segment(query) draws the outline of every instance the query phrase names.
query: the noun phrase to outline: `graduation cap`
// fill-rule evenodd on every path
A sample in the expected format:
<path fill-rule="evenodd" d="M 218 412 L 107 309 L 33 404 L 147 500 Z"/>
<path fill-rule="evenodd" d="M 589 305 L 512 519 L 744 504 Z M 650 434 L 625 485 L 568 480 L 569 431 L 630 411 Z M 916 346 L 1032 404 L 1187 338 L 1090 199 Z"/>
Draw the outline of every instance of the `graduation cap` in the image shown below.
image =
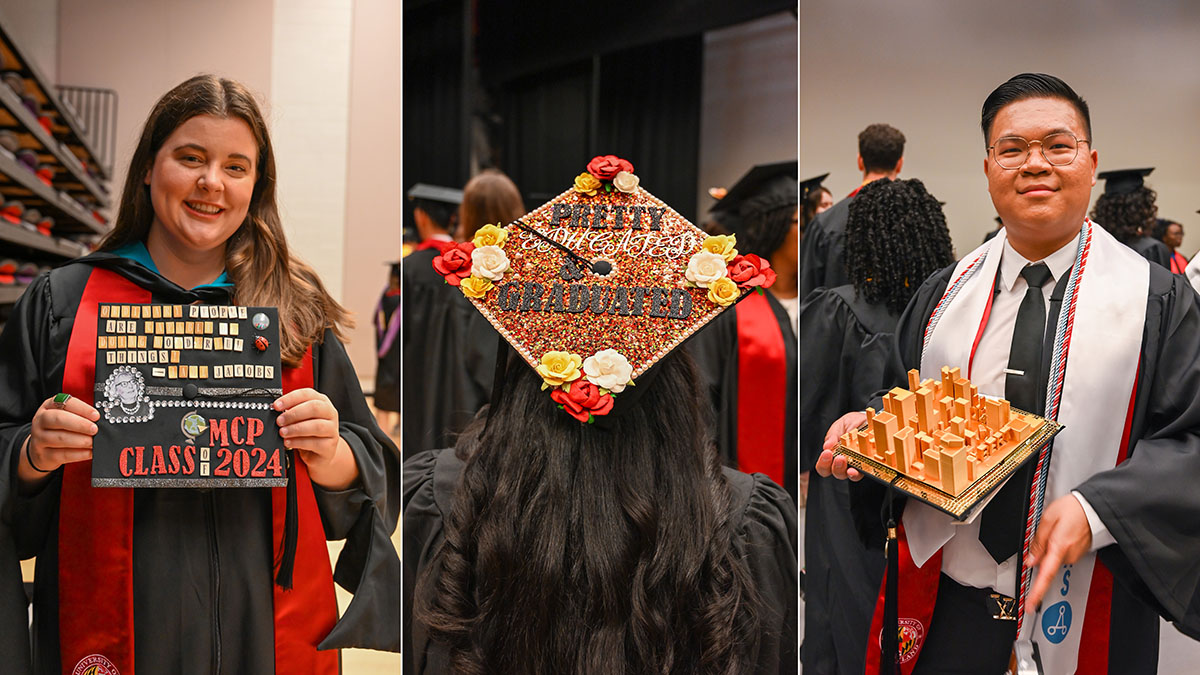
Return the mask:
<path fill-rule="evenodd" d="M 828 172 L 819 176 L 801 181 L 798 183 L 800 201 L 805 200 L 810 193 L 820 188 L 823 181 L 830 175 Z"/>
<path fill-rule="evenodd" d="M 417 183 L 412 186 L 406 194 L 409 200 L 417 200 L 430 201 L 456 205 L 462 204 L 463 194 L 462 190 L 453 188 Z"/>
<path fill-rule="evenodd" d="M 484 225 L 471 240 L 444 249 L 431 265 L 452 285 L 457 286 L 528 365 L 543 378 L 545 393 L 578 421 L 591 422 L 636 399 L 635 382 L 690 335 L 744 297 L 774 283 L 775 275 L 767 262 L 753 255 L 739 255 L 733 236 L 709 236 L 638 184 L 631 162 L 611 155 L 594 158 L 568 189 L 508 226 Z"/>
<path fill-rule="evenodd" d="M 1104 190 L 1104 194 L 1122 194 L 1131 193 L 1143 187 L 1145 178 L 1155 169 L 1151 168 L 1129 169 L 1108 171 L 1099 173 L 1097 177 L 1106 181 Z"/>
<path fill-rule="evenodd" d="M 798 162 L 791 161 L 757 165 L 744 175 L 730 188 L 725 196 L 710 209 L 714 214 L 724 212 L 734 217 L 728 219 L 728 226 L 738 237 L 743 250 L 762 256 L 770 256 L 783 240 L 790 224 L 768 223 L 766 217 L 768 213 L 780 208 L 797 205 L 799 201 Z"/>
<path fill-rule="evenodd" d="M 461 204 L 463 196 L 462 190 L 453 188 L 418 183 L 412 186 L 407 193 L 408 199 L 413 202 L 415 207 L 421 208 L 439 227 L 449 231 L 453 230 L 457 207 Z"/>

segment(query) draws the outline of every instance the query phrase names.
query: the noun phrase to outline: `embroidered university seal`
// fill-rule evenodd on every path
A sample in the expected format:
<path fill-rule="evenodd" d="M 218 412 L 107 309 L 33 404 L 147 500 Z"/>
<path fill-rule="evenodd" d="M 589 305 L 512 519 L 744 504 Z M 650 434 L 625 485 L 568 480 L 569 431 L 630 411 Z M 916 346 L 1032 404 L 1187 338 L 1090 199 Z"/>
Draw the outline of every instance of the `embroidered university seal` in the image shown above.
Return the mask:
<path fill-rule="evenodd" d="M 910 618 L 902 618 L 898 619 L 899 629 L 897 640 L 898 654 L 898 664 L 906 663 L 916 657 L 922 645 L 924 636 L 924 627 L 918 620 Z"/>
<path fill-rule="evenodd" d="M 104 656 L 97 654 L 93 654 L 83 658 L 77 663 L 72 671 L 72 675 L 120 675 L 115 665 Z"/>

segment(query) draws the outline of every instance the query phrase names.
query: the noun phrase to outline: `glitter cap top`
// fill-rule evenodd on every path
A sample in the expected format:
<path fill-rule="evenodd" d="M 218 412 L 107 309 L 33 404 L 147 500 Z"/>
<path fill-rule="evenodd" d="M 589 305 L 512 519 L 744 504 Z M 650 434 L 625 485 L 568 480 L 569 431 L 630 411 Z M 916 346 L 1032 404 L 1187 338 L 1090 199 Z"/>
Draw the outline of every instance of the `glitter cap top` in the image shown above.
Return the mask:
<path fill-rule="evenodd" d="M 708 322 L 748 294 L 770 286 L 776 278 L 766 259 L 737 253 L 735 236 L 709 236 L 642 187 L 629 161 L 611 155 L 595 157 L 567 190 L 508 226 L 485 225 L 469 243 L 445 244 L 433 262 L 435 270 L 464 293 L 544 381 L 542 386 L 564 411 L 584 423 L 611 412 L 615 400 L 656 362 Z"/>

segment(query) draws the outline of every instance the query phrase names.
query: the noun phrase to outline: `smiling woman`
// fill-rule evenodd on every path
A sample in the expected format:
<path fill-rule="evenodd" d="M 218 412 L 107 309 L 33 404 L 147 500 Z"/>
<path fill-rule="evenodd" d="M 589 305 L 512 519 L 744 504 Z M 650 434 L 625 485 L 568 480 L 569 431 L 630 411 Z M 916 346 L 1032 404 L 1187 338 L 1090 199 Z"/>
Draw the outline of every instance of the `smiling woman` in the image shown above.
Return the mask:
<path fill-rule="evenodd" d="M 153 107 L 132 157 L 115 225 L 97 252 L 40 276 L 15 307 L 0 340 L 0 423 L 0 470 L 18 476 L 11 491 L 0 481 L 0 506 L 20 514 L 13 525 L 16 550 L 36 558 L 32 672 L 71 672 L 95 665 L 113 671 L 176 672 L 337 673 L 339 647 L 399 648 L 399 562 L 388 539 L 398 517 L 398 454 L 368 410 L 340 338 L 349 315 L 326 291 L 313 269 L 289 252 L 275 201 L 275 166 L 270 138 L 258 104 L 240 83 L 199 75 L 172 89 Z M 277 307 L 282 376 L 268 392 L 286 455 L 287 487 L 248 489 L 94 488 L 90 480 L 93 439 L 104 422 L 95 406 L 97 316 L 101 302 Z M 141 424 L 155 415 L 152 395 L 195 399 L 208 376 L 179 388 L 132 359 L 101 392 L 107 423 Z M 355 598 L 339 621 L 325 536 L 347 540 L 337 569 Z M 244 335 L 247 344 L 227 351 L 239 368 L 270 345 L 262 335 Z M 25 629 L 25 602 L 5 604 L 0 591 L 0 625 Z M 28 654 L 5 654 L 6 664 L 24 673 Z M 261 332 L 270 324 L 260 313 L 247 326 Z M 213 307 L 192 307 L 200 316 Z"/>

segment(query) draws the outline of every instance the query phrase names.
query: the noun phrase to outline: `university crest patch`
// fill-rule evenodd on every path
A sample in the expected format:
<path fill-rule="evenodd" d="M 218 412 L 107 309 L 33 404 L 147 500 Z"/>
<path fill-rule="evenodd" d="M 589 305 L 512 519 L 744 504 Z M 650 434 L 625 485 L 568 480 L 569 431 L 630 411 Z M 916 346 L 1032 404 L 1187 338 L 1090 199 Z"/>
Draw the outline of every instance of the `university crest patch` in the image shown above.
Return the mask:
<path fill-rule="evenodd" d="M 72 671 L 72 675 L 120 675 L 118 670 L 115 665 L 104 656 L 97 654 L 93 654 L 83 658 L 77 663 Z"/>

